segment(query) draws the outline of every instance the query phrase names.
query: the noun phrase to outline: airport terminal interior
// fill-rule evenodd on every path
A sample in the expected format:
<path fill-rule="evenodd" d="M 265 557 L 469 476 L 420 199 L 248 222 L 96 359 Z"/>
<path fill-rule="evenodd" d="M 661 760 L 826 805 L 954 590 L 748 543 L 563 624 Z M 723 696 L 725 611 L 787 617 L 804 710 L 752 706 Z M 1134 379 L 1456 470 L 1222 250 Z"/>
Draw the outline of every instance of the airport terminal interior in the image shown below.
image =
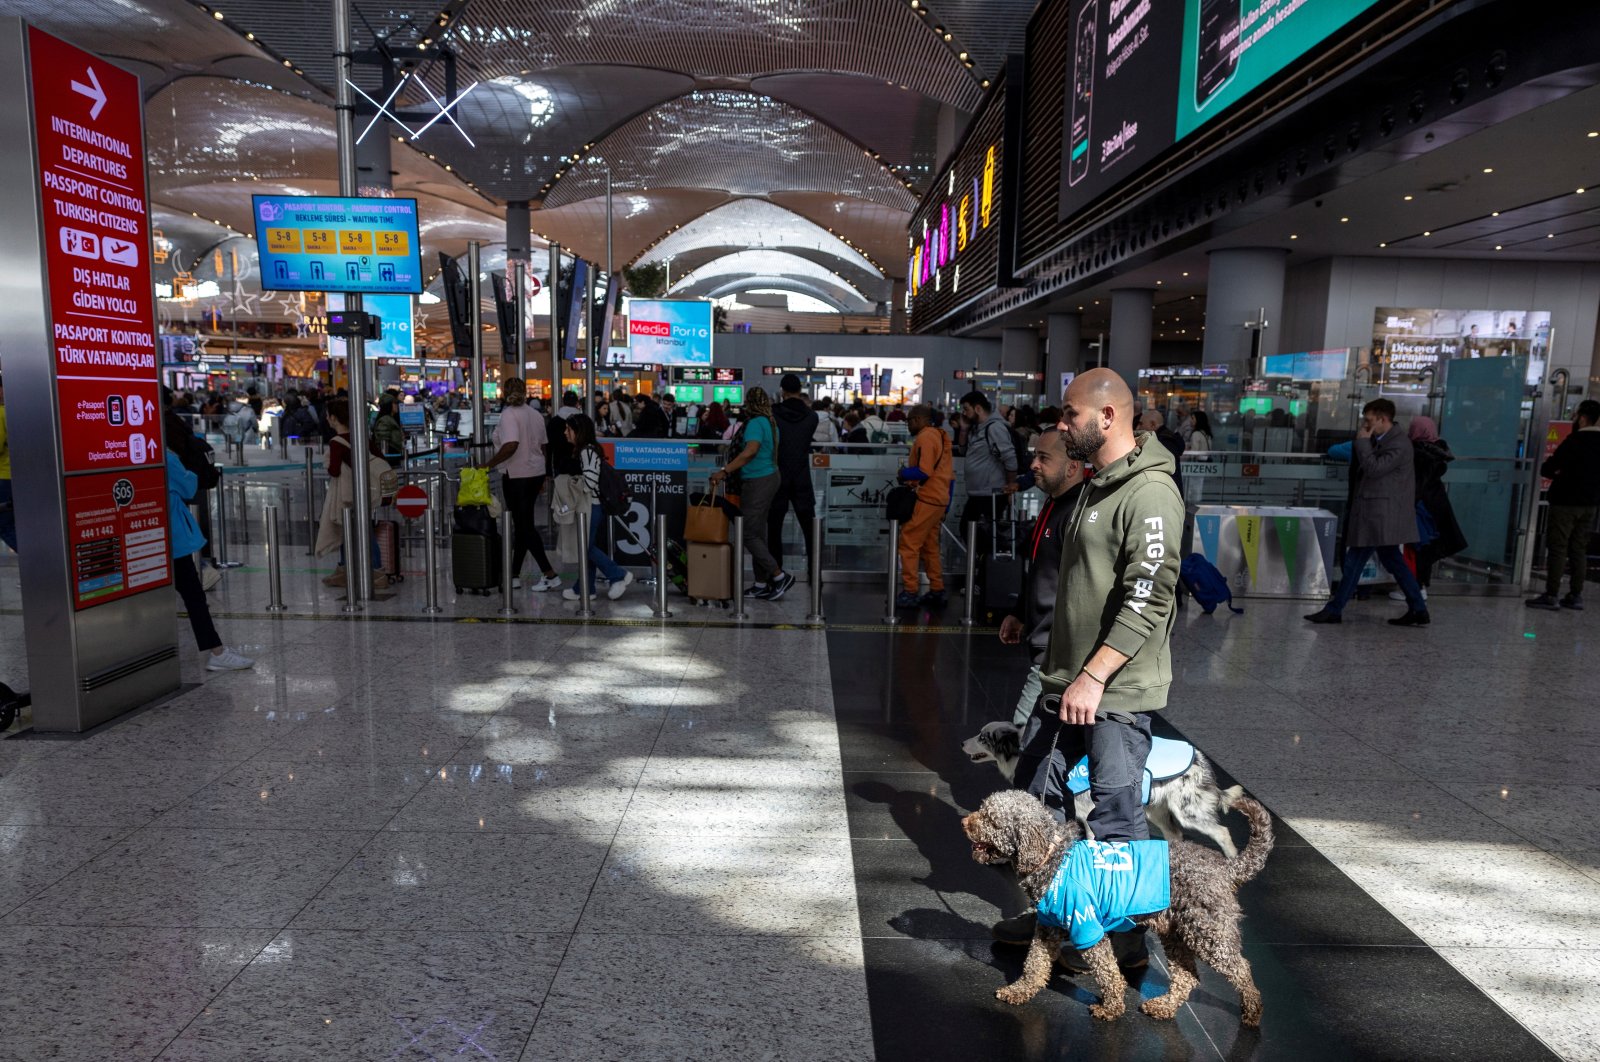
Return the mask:
<path fill-rule="evenodd" d="M 636 0 L 627 4 L 496 0 L 0 0 L 0 130 L 0 684 L 0 1062 L 495 1060 L 1327 1059 L 1600 1061 L 1600 715 L 1596 711 L 1600 543 L 1600 10 L 1535 9 L 1501 0 Z"/>

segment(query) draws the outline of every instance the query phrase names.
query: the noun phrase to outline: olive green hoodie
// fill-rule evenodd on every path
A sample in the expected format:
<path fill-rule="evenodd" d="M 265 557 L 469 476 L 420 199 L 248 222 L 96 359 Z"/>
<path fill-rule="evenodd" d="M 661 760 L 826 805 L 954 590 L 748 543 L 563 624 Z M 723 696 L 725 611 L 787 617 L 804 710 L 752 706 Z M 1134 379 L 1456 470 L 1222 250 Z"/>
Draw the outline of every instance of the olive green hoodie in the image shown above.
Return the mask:
<path fill-rule="evenodd" d="M 1102 701 L 1102 711 L 1154 711 L 1165 707 L 1171 679 L 1170 636 L 1175 621 L 1174 602 L 1185 508 L 1171 475 L 1177 464 L 1151 433 L 1139 432 L 1133 452 L 1097 472 L 1084 489 L 1066 529 L 1053 624 L 1043 667 L 1045 693 L 1061 693 L 1102 645 L 1109 645 L 1131 659 L 1109 679 Z"/>

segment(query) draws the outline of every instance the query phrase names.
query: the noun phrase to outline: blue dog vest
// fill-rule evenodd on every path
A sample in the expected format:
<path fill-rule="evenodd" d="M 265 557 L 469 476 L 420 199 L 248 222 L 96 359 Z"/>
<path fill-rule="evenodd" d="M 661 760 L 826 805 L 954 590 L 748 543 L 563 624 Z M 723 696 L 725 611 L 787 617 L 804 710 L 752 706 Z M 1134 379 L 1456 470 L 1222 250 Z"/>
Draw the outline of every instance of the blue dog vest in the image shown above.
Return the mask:
<path fill-rule="evenodd" d="M 1118 932 L 1136 928 L 1130 916 L 1156 913 L 1171 906 L 1167 842 L 1162 840 L 1111 842 L 1081 840 L 1072 845 L 1037 908 L 1042 923 L 1065 930 L 1072 947 L 1081 950 L 1094 946 L 1106 932 Z"/>
<path fill-rule="evenodd" d="M 1195 750 L 1191 743 L 1154 736 L 1142 780 L 1141 802 L 1148 804 L 1150 797 L 1152 781 L 1163 781 L 1182 775 L 1193 765 Z M 1090 788 L 1088 760 L 1085 755 L 1067 775 L 1066 782 L 1068 791 L 1075 795 L 1088 792 Z"/>

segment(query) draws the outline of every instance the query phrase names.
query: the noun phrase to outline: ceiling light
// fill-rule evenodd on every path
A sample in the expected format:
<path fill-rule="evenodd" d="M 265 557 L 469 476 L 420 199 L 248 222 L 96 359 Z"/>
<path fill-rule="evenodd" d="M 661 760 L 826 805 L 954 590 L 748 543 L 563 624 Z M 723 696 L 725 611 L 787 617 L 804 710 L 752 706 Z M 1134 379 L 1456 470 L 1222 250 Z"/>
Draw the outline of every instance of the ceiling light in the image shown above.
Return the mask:
<path fill-rule="evenodd" d="M 1500 216 L 1500 212 L 1496 211 L 1491 213 L 1491 217 L 1496 217 Z"/>
<path fill-rule="evenodd" d="M 1425 237 L 1430 237 L 1432 234 L 1430 230 L 1426 230 L 1421 234 Z"/>
<path fill-rule="evenodd" d="M 1383 242 L 1380 242 L 1379 247 L 1382 248 L 1386 248 L 1387 244 Z"/>
<path fill-rule="evenodd" d="M 1576 194 L 1584 194 L 1586 190 L 1583 186 L 1576 189 Z"/>
<path fill-rule="evenodd" d="M 1495 245 L 1494 250 L 1498 251 L 1502 250 L 1502 245 Z"/>
<path fill-rule="evenodd" d="M 1403 197 L 1404 201 L 1412 201 L 1415 196 L 1408 194 Z"/>
<path fill-rule="evenodd" d="M 1343 216 L 1339 219 L 1341 223 L 1348 223 L 1350 219 L 1348 216 Z"/>
<path fill-rule="evenodd" d="M 1290 240 L 1298 240 L 1298 234 L 1291 234 L 1289 237 Z"/>
<path fill-rule="evenodd" d="M 1182 273 L 1182 276 L 1186 277 L 1190 274 L 1186 271 Z"/>
<path fill-rule="evenodd" d="M 247 32 L 245 35 L 246 39 L 250 41 L 255 41 L 255 35 L 251 32 Z"/>
<path fill-rule="evenodd" d="M 224 14 L 219 10 L 213 12 L 213 18 L 219 21 L 224 20 Z"/>
<path fill-rule="evenodd" d="M 1555 237 L 1555 233 L 1548 233 L 1546 239 L 1550 239 Z"/>
<path fill-rule="evenodd" d="M 961 52 L 957 55 L 959 59 L 964 62 L 968 60 L 969 57 L 967 52 Z"/>
<path fill-rule="evenodd" d="M 1492 174 L 1495 170 L 1491 167 L 1484 167 L 1481 171 L 1485 174 Z"/>

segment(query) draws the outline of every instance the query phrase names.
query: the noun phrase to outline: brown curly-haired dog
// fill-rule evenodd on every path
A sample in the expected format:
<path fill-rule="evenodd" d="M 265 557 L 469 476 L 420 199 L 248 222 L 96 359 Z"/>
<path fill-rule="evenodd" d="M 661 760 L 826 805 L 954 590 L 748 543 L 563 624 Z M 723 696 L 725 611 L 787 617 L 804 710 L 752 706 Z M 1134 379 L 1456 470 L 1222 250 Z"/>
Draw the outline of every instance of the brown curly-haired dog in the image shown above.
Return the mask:
<path fill-rule="evenodd" d="M 1171 965 L 1169 993 L 1145 1002 L 1140 1009 L 1155 1019 L 1172 1020 L 1198 983 L 1195 961 L 1198 956 L 1228 979 L 1241 996 L 1241 1023 L 1252 1028 L 1261 1023 L 1261 998 L 1242 950 L 1236 889 L 1260 872 L 1274 843 L 1270 816 L 1259 802 L 1241 795 L 1231 803 L 1250 820 L 1250 839 L 1244 850 L 1231 859 L 1192 843 L 1176 842 L 1169 845 L 1170 906 L 1161 912 L 1131 918 L 1138 926 L 1156 930 Z M 1007 790 L 990 795 L 977 811 L 961 820 L 976 862 L 992 864 L 1013 863 L 1021 885 L 1031 901 L 1038 905 L 1072 844 L 1083 838 L 1082 827 L 1074 820 L 1062 825 L 1038 799 L 1021 790 Z M 1062 940 L 1061 931 L 1040 922 L 1028 952 L 1020 979 L 996 991 L 997 998 L 1016 1006 L 1031 1000 L 1047 982 Z M 1107 936 L 1081 954 L 1097 980 L 1103 1002 L 1090 1008 L 1095 1018 L 1110 1021 L 1123 1015 L 1126 985 Z"/>

